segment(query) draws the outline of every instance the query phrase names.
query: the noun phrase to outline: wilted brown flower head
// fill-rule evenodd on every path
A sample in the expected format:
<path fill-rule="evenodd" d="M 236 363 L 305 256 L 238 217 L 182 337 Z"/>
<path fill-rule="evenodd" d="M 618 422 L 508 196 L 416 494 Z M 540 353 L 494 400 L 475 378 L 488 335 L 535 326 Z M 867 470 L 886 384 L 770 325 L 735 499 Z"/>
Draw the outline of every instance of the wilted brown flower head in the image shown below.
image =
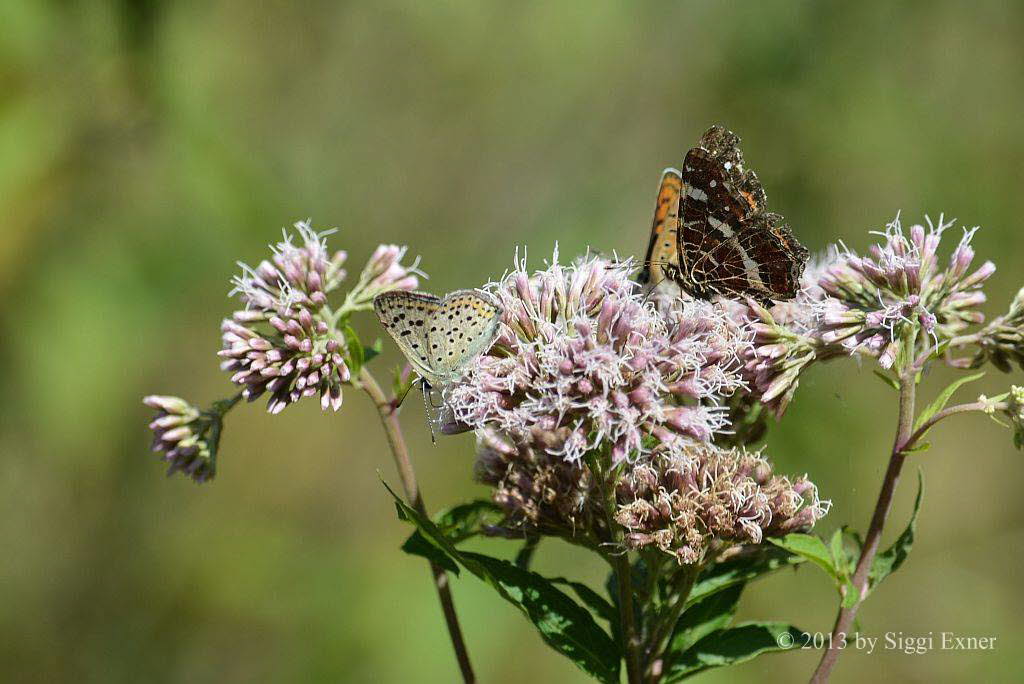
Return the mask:
<path fill-rule="evenodd" d="M 650 457 L 647 461 L 634 464 L 619 484 L 617 522 L 627 529 L 626 545 L 633 549 L 653 547 L 674 556 L 681 565 L 702 562 L 709 549 L 740 543 L 761 543 L 765 536 L 777 536 L 810 529 L 827 511 L 831 504 L 818 498 L 816 486 L 804 477 L 794 480 L 772 474 L 772 466 L 760 454 L 738 449 L 723 449 L 707 444 L 694 444 Z"/>

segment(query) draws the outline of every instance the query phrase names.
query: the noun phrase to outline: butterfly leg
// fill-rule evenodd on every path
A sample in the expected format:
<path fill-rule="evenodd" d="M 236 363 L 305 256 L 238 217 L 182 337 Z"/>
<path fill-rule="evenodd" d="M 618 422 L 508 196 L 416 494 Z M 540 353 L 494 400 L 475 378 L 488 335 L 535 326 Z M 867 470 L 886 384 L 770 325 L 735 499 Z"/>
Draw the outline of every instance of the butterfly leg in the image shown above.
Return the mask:
<path fill-rule="evenodd" d="M 432 388 L 425 378 L 421 377 L 418 381 L 421 389 L 424 405 L 425 417 L 431 437 L 432 444 L 436 445 L 436 438 L 434 433 L 432 415 L 431 409 L 432 403 L 429 398 Z"/>
<path fill-rule="evenodd" d="M 415 381 L 408 384 L 405 389 L 400 396 L 396 396 L 394 400 L 394 405 L 396 409 L 402 405 L 412 388 L 419 381 Z"/>

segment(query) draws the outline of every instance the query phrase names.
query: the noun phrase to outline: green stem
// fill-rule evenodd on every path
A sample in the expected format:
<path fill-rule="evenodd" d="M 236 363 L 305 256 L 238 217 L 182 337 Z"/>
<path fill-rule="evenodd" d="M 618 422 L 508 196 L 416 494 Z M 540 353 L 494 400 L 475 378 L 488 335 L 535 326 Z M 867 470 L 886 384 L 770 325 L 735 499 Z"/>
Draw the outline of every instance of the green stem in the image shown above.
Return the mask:
<path fill-rule="evenodd" d="M 624 647 L 627 670 L 627 679 L 630 684 L 641 684 L 640 645 L 636 630 L 633 599 L 631 569 L 628 554 L 624 552 L 613 557 L 613 565 L 616 573 L 620 619 L 620 628 Z"/>
<path fill-rule="evenodd" d="M 669 606 L 651 636 L 648 648 L 648 666 L 645 674 L 650 684 L 657 684 L 663 676 L 664 659 L 665 651 L 670 642 L 675 625 L 684 613 L 689 595 L 698 576 L 702 566 L 697 564 L 680 568 Z"/>
<path fill-rule="evenodd" d="M 631 566 L 628 552 L 624 549 L 624 530 L 614 519 L 617 505 L 614 480 L 609 482 L 608 471 L 598 468 L 595 473 L 602 484 L 602 492 L 604 496 L 604 509 L 609 539 L 612 546 L 612 551 L 608 559 L 614 570 L 617 582 L 620 623 L 620 630 L 629 684 L 642 684 L 642 671 L 640 659 L 641 646 L 636 627 Z"/>
<path fill-rule="evenodd" d="M 423 515 L 427 515 L 425 506 L 417 484 L 416 477 L 400 425 L 394 403 L 388 399 L 374 377 L 364 366 L 358 373 L 357 384 L 369 395 L 378 411 L 407 500 L 410 506 Z M 453 649 L 457 659 L 464 682 L 469 683 L 476 681 L 455 609 L 449 584 L 449 578 L 445 570 L 431 561 L 431 571 L 442 608 Z"/>
<path fill-rule="evenodd" d="M 865 597 L 870 569 L 879 547 L 884 526 L 890 511 L 895 491 L 907 454 L 905 450 L 913 429 L 916 394 L 916 370 L 910 363 L 899 375 L 900 386 L 897 431 L 890 457 L 889 463 L 876 504 L 861 554 L 852 581 L 859 593 L 858 599 L 850 607 L 840 607 L 829 644 L 810 680 L 812 684 L 826 683 L 845 645 L 857 613 Z"/>

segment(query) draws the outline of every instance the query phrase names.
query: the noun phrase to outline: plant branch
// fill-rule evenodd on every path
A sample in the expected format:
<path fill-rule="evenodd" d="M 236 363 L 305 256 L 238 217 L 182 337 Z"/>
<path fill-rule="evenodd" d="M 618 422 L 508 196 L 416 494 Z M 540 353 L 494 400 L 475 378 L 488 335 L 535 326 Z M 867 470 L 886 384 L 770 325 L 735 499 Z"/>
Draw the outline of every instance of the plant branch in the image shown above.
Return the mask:
<path fill-rule="evenodd" d="M 968 412 L 984 412 L 992 409 L 999 410 L 1006 408 L 1006 402 L 997 402 L 993 403 L 978 401 L 945 408 L 937 412 L 910 435 L 900 447 L 901 451 L 906 452 L 916 446 L 918 441 L 937 423 L 950 416 Z"/>
<path fill-rule="evenodd" d="M 664 653 L 669 644 L 676 624 L 685 611 L 687 600 L 702 567 L 699 563 L 681 569 L 677 578 L 670 605 L 650 638 L 648 646 L 649 662 L 646 673 L 647 681 L 653 684 L 660 682 L 663 675 Z"/>
<path fill-rule="evenodd" d="M 614 549 L 608 559 L 614 570 L 617 582 L 621 638 L 627 670 L 627 681 L 631 684 L 642 684 L 642 670 L 640 660 L 641 645 L 637 631 L 633 597 L 632 572 L 628 553 L 623 548 L 624 535 L 622 527 L 616 522 L 614 517 L 617 504 L 614 481 L 609 480 L 607 470 L 602 469 L 599 475 L 604 497 L 604 509 L 609 539 Z"/>
<path fill-rule="evenodd" d="M 886 471 L 861 554 L 853 576 L 852 583 L 859 593 L 857 600 L 850 607 L 840 607 L 829 644 L 810 680 L 812 684 L 827 682 L 842 650 L 859 608 L 865 597 L 870 569 L 878 550 L 884 526 L 890 511 L 895 491 L 906 456 L 906 448 L 913 429 L 916 392 L 916 371 L 911 367 L 903 369 L 899 378 L 899 398 L 897 432 Z"/>
<path fill-rule="evenodd" d="M 364 366 L 360 370 L 357 383 L 370 397 L 378 411 L 407 500 L 410 506 L 418 512 L 426 516 L 426 509 L 419 491 L 416 477 L 400 425 L 395 404 L 387 398 L 374 377 Z M 442 608 L 453 649 L 455 653 L 464 682 L 469 683 L 476 681 L 455 609 L 449 584 L 449 578 L 445 570 L 431 561 L 431 571 Z"/>

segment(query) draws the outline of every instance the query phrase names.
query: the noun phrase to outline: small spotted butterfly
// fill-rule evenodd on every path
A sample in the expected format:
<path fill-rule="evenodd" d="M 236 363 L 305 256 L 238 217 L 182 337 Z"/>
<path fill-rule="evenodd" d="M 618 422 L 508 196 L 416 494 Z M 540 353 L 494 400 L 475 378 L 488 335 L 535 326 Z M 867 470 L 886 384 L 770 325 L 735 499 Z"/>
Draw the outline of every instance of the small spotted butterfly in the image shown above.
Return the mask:
<path fill-rule="evenodd" d="M 374 307 L 381 323 L 428 386 L 442 386 L 454 382 L 473 359 L 491 347 L 497 335 L 502 313 L 501 308 L 485 293 L 474 290 L 459 290 L 448 294 L 443 298 L 424 292 L 393 291 L 374 298 Z"/>

